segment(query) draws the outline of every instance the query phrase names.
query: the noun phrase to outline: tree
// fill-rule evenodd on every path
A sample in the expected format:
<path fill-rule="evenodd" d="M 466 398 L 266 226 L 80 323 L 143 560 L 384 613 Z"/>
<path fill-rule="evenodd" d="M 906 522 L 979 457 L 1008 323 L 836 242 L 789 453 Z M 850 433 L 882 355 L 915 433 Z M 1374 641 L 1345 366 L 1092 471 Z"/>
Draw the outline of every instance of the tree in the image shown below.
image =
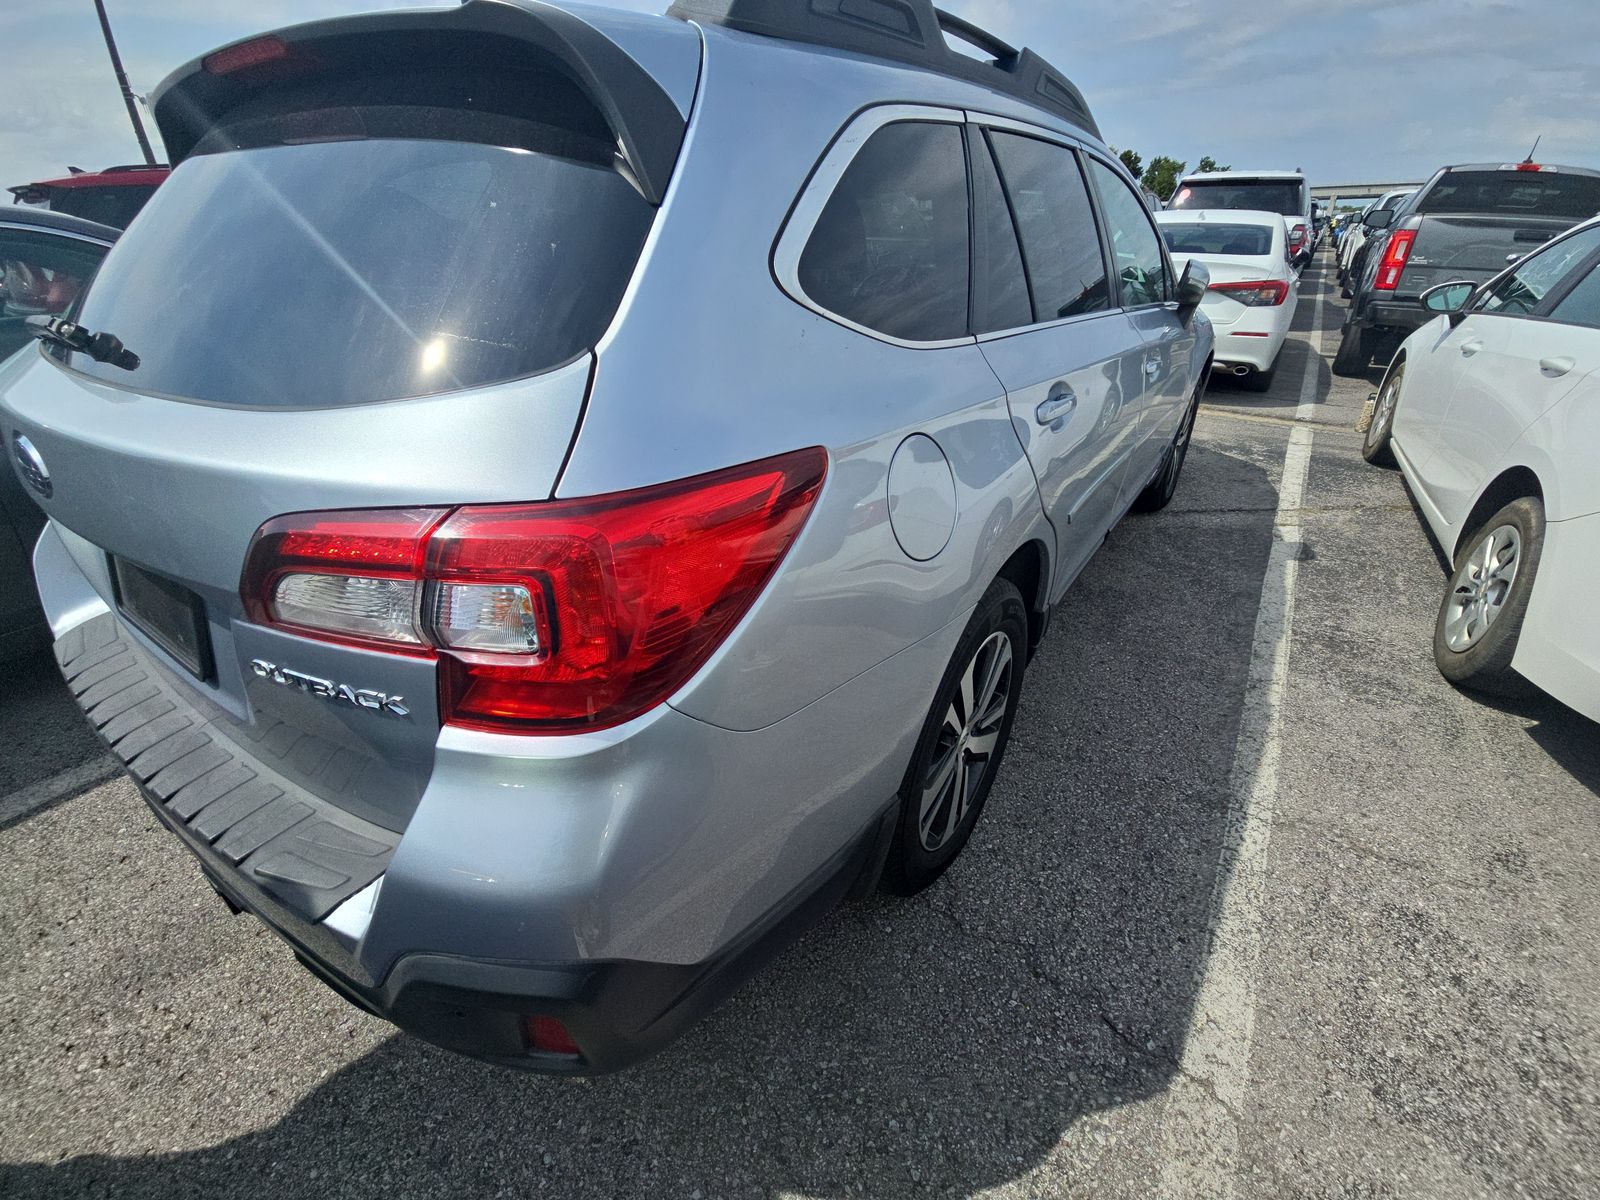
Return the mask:
<path fill-rule="evenodd" d="M 1186 162 L 1163 156 L 1156 156 L 1144 172 L 1142 178 L 1143 186 L 1153 192 L 1164 201 L 1170 199 L 1176 189 L 1177 184 L 1187 167 Z"/>
<path fill-rule="evenodd" d="M 1201 158 L 1197 167 L 1197 172 L 1214 172 L 1231 170 L 1231 166 L 1219 166 L 1211 156 L 1208 155 Z"/>
<path fill-rule="evenodd" d="M 1135 179 L 1140 178 L 1142 174 L 1142 156 L 1132 149 L 1120 151 L 1119 158 Z"/>

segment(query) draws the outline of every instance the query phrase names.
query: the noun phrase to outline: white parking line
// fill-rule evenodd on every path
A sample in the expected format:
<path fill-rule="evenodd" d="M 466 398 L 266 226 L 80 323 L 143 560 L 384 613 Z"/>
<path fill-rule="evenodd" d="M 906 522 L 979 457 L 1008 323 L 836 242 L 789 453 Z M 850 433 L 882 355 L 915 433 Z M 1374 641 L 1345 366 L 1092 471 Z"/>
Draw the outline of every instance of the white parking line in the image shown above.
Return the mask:
<path fill-rule="evenodd" d="M 118 765 L 109 755 L 79 765 L 0 797 L 0 827 L 6 826 L 35 810 L 78 793 L 93 785 L 115 777 L 119 771 Z"/>
<path fill-rule="evenodd" d="M 1301 512 L 1314 435 L 1309 423 L 1292 427 L 1283 463 L 1273 535 L 1254 631 L 1240 725 L 1230 769 L 1228 810 L 1209 909 L 1210 943 L 1198 983 L 1179 1065 L 1180 1074 L 1168 1091 L 1163 1123 L 1162 1195 L 1216 1200 L 1234 1195 L 1241 1117 L 1245 1107 L 1253 1040 L 1267 854 L 1276 802 L 1283 700 L 1288 677 L 1296 580 L 1301 542 Z M 1320 378 L 1323 295 L 1318 293 L 1295 420 L 1311 422 Z"/>

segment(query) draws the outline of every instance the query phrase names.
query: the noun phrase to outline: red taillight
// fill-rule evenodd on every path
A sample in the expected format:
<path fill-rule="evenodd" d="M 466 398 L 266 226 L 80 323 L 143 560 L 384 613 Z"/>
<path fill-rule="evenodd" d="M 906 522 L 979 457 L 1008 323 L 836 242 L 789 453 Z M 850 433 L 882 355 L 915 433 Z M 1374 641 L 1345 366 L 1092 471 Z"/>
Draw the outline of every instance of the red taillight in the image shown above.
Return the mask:
<path fill-rule="evenodd" d="M 1296 224 L 1292 229 L 1290 233 L 1289 238 L 1291 245 L 1297 245 L 1303 242 L 1307 235 L 1307 227 L 1303 224 Z"/>
<path fill-rule="evenodd" d="M 202 70 L 213 75 L 226 75 L 266 63 L 284 59 L 288 54 L 288 47 L 277 37 L 267 36 L 249 40 L 224 48 L 204 57 L 202 61 Z"/>
<path fill-rule="evenodd" d="M 440 657 L 442 716 L 451 724 L 514 732 L 558 732 L 614 726 L 662 702 L 695 672 L 754 602 L 796 537 L 825 478 L 826 453 L 816 448 L 692 479 L 598 498 L 524 504 L 296 515 L 263 525 L 251 549 L 242 587 L 250 619 L 330 640 Z"/>
<path fill-rule="evenodd" d="M 1284 303 L 1289 290 L 1287 282 L 1277 280 L 1212 283 L 1209 290 L 1223 294 L 1248 306 L 1275 306 Z"/>
<path fill-rule="evenodd" d="M 1378 290 L 1392 291 L 1397 287 L 1400 277 L 1409 258 L 1416 235 L 1416 230 L 1397 230 L 1391 236 L 1378 269 L 1374 287 Z"/>
<path fill-rule="evenodd" d="M 538 1052 L 570 1056 L 577 1056 L 582 1052 L 561 1020 L 547 1016 L 531 1015 L 523 1017 L 523 1031 L 529 1050 Z"/>

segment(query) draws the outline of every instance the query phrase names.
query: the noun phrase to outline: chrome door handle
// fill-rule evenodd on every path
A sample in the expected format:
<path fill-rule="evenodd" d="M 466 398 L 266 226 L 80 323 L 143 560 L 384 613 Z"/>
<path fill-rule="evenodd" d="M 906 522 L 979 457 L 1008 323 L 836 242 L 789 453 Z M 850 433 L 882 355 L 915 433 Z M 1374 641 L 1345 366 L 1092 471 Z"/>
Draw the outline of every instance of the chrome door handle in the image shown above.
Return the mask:
<path fill-rule="evenodd" d="M 1478 339 L 1472 339 L 1461 344 L 1459 348 L 1461 353 L 1465 356 L 1470 356 L 1483 349 L 1484 343 Z"/>
<path fill-rule="evenodd" d="M 1573 357 L 1566 356 L 1548 357 L 1540 360 L 1539 367 L 1541 373 L 1553 377 L 1563 376 L 1574 368 L 1576 361 Z"/>
<path fill-rule="evenodd" d="M 1049 397 L 1037 407 L 1035 416 L 1038 424 L 1047 426 L 1069 415 L 1077 406 L 1077 397 L 1069 385 L 1061 384 L 1052 390 Z"/>

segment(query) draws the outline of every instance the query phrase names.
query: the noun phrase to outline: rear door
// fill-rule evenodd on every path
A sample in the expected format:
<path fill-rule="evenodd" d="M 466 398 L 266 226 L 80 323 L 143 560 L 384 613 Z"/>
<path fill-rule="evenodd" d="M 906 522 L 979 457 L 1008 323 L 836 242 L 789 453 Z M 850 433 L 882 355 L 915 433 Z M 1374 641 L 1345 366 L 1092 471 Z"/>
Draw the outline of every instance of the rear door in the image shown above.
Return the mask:
<path fill-rule="evenodd" d="M 1505 454 L 1527 428 L 1600 365 L 1600 330 L 1579 322 L 1596 261 L 1600 259 L 1600 224 L 1567 237 L 1496 280 L 1458 331 L 1467 331 L 1466 349 L 1476 346 L 1460 373 L 1441 418 L 1437 453 L 1427 472 L 1430 490 L 1443 511 L 1455 522 L 1464 515 Z"/>
<path fill-rule="evenodd" d="M 1025 304 L 1012 304 L 980 325 L 980 347 L 1006 390 L 1013 423 L 1033 467 L 1061 549 L 1052 598 L 1060 594 L 1100 544 L 1116 515 L 1122 473 L 1137 449 L 1143 393 L 1144 341 L 1134 323 L 1115 305 L 1102 242 L 1078 152 L 1064 142 L 1018 128 L 974 129 L 974 190 L 981 221 L 1005 229 L 1002 216 L 1013 217 L 1027 290 Z M 1023 327 L 1001 328 L 1018 320 Z"/>
<path fill-rule="evenodd" d="M 1198 335 L 1194 323 L 1181 320 L 1174 297 L 1174 284 L 1163 242 L 1147 209 L 1118 173 L 1100 159 L 1086 155 L 1088 171 L 1098 198 L 1120 303 L 1144 343 L 1144 353 L 1137 363 L 1143 384 L 1140 424 L 1123 482 L 1125 504 L 1132 498 L 1128 493 L 1142 489 L 1159 467 L 1168 444 L 1176 431 L 1192 387 L 1189 369 Z"/>

